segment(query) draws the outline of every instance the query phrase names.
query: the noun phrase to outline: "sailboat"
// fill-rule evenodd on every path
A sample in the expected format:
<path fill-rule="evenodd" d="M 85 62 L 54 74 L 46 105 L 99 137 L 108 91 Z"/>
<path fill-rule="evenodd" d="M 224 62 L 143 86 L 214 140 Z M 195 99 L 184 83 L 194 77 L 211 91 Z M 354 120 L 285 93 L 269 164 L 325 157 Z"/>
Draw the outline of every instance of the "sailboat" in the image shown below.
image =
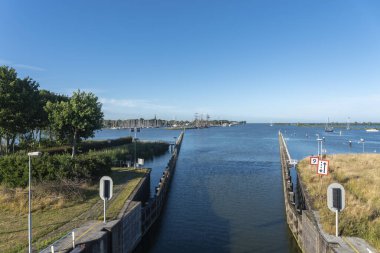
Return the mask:
<path fill-rule="evenodd" d="M 333 127 L 329 125 L 329 118 L 328 121 L 325 127 L 325 132 L 334 132 L 334 128 Z"/>
<path fill-rule="evenodd" d="M 348 117 L 346 130 L 350 130 L 350 117 Z"/>
<path fill-rule="evenodd" d="M 271 128 L 273 126 L 273 122 L 271 120 L 270 124 Z"/>

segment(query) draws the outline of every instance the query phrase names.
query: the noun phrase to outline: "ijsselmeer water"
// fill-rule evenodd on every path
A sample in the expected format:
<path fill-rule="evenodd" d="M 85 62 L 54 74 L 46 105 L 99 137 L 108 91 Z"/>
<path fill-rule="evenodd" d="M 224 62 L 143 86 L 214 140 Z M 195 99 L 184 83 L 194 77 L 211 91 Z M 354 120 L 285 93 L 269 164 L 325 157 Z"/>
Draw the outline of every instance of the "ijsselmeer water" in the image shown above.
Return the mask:
<path fill-rule="evenodd" d="M 361 130 L 356 130 L 331 133 L 324 133 L 322 128 L 299 127 L 263 124 L 248 124 L 234 127 L 219 127 L 186 131 L 171 188 L 162 216 L 154 227 L 143 240 L 137 251 L 150 253 L 191 252 L 300 252 L 286 224 L 278 143 L 278 130 L 282 131 L 287 139 L 292 158 L 299 159 L 317 152 L 316 134 L 325 137 L 325 148 L 328 153 L 362 152 L 362 144 L 357 143 L 360 138 L 366 138 L 365 147 L 368 152 L 374 152 L 377 145 L 380 149 L 377 134 L 368 134 Z M 160 129 L 143 129 L 137 138 L 144 139 L 173 141 L 173 137 L 178 136 L 179 131 Z M 151 184 L 156 186 L 169 157 L 170 153 L 147 163 L 146 166 L 152 168 Z M 124 130 L 106 130 L 97 134 L 97 138 L 114 138 L 130 134 Z M 351 148 L 347 143 L 350 139 L 353 143 Z"/>

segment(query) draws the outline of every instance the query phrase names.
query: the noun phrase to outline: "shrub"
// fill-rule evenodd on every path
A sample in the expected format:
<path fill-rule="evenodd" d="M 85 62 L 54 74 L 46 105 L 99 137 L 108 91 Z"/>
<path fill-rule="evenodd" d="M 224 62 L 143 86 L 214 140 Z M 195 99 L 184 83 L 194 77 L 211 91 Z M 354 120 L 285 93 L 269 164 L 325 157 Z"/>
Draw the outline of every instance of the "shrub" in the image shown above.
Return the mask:
<path fill-rule="evenodd" d="M 60 179 L 76 179 L 95 180 L 104 175 L 109 175 L 111 171 L 111 161 L 109 157 L 101 156 L 96 156 L 89 154 L 80 155 L 73 159 L 72 159 L 70 155 L 55 155 L 51 156 L 46 154 L 40 157 L 32 159 L 32 176 L 33 180 L 38 182 L 53 181 Z M 28 182 L 29 169 L 28 164 L 28 157 L 24 154 L 15 154 L 6 156 L 0 158 L 0 182 L 10 187 L 23 187 L 27 186 Z"/>
<path fill-rule="evenodd" d="M 132 138 L 130 137 L 122 137 L 122 138 L 107 140 L 94 140 L 84 141 L 80 143 L 78 147 L 78 151 L 83 153 L 87 152 L 91 150 L 99 150 L 128 144 L 132 142 Z M 50 147 L 42 149 L 43 152 L 46 152 L 50 154 L 55 154 L 70 153 L 72 148 L 71 146 L 67 145 L 64 145 L 60 146 Z"/>
<path fill-rule="evenodd" d="M 45 153 L 40 157 L 32 158 L 32 177 L 34 181 L 40 182 L 53 181 L 65 179 L 97 180 L 102 176 L 110 174 L 112 165 L 116 165 L 118 161 L 132 160 L 134 153 L 134 144 L 128 144 L 123 146 L 98 151 L 94 151 L 78 155 L 72 159 L 70 154 L 57 154 L 53 155 Z M 18 153 L 0 157 L 0 182 L 10 187 L 24 187 L 28 185 L 28 157 L 26 153 L 18 152 Z M 169 146 L 167 143 L 136 143 L 136 153 L 139 158 L 150 159 L 157 155 L 161 155 L 167 151 Z M 127 140 L 120 140 L 122 142 Z M 89 145 L 93 147 L 94 145 Z"/>

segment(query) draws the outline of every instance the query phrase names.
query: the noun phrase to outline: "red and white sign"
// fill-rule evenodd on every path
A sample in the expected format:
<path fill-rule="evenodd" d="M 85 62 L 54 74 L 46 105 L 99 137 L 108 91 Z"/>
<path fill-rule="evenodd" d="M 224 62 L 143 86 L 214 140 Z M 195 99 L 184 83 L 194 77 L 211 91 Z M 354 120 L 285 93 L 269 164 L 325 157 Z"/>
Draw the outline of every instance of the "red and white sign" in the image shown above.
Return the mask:
<path fill-rule="evenodd" d="M 310 157 L 310 165 L 318 165 L 319 159 L 319 157 Z"/>
<path fill-rule="evenodd" d="M 324 175 L 328 175 L 329 167 L 329 161 L 327 160 L 319 160 L 318 164 L 317 173 L 317 174 Z"/>

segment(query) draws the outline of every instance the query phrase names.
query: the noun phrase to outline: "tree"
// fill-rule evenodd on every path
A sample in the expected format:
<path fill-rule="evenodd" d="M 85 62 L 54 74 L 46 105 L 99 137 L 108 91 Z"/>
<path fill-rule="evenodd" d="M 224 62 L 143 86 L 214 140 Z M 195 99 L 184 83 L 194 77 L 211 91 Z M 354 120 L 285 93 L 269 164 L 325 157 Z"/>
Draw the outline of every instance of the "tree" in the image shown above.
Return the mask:
<path fill-rule="evenodd" d="M 18 78 L 15 69 L 5 66 L 1 66 L 0 69 L 0 135 L 6 139 L 6 153 L 8 153 L 11 146 L 14 146 L 17 135 L 25 133 L 34 129 L 37 125 L 39 114 L 39 100 L 38 83 L 27 77 L 23 79 Z"/>
<path fill-rule="evenodd" d="M 69 102 L 69 97 L 65 95 L 58 94 L 47 90 L 41 90 L 39 91 L 40 99 L 40 115 L 37 128 L 38 128 L 39 132 L 39 142 L 41 139 L 41 134 L 42 130 L 46 130 L 49 136 L 50 140 L 51 141 L 52 141 L 52 137 L 51 128 L 48 116 L 48 113 L 46 112 L 45 107 L 48 102 L 55 103 L 63 101 L 67 102 L 68 100 Z"/>
<path fill-rule="evenodd" d="M 81 138 L 88 138 L 94 136 L 94 132 L 102 127 L 103 115 L 101 108 L 101 104 L 96 96 L 91 93 L 82 92 L 79 90 L 73 94 L 69 101 L 52 102 L 48 101 L 45 107 L 52 128 L 58 138 L 62 140 L 66 139 L 72 144 L 72 157 L 74 157 L 77 151 L 77 145 Z"/>

